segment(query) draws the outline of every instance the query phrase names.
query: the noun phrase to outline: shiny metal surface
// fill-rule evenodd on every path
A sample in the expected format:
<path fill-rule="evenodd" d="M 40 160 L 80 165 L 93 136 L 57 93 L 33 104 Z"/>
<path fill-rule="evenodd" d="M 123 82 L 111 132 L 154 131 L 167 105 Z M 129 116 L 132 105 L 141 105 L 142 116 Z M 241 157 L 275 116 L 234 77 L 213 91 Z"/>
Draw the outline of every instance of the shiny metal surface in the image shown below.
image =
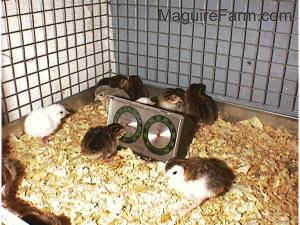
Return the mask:
<path fill-rule="evenodd" d="M 158 122 L 158 123 L 151 124 L 153 125 L 149 128 L 148 137 L 149 141 L 154 147 L 158 148 L 162 148 L 166 147 L 169 143 L 170 142 L 171 134 L 170 130 L 165 124 L 161 123 Z"/>
<path fill-rule="evenodd" d="M 130 137 L 133 136 L 137 129 L 137 125 L 138 125 L 136 118 L 130 113 L 128 112 L 124 112 L 120 117 L 117 122 L 121 124 L 125 128 L 126 132 L 126 137 Z"/>
<path fill-rule="evenodd" d="M 107 125 L 113 122 L 119 121 L 128 127 L 130 133 L 128 136 L 133 134 L 133 137 L 127 137 L 131 140 L 125 139 L 120 139 L 120 145 L 131 148 L 136 153 L 151 159 L 165 161 L 171 158 L 178 156 L 182 148 L 180 147 L 182 136 L 182 130 L 184 121 L 184 117 L 182 115 L 157 108 L 153 106 L 143 104 L 112 96 L 109 105 Z M 131 111 L 133 114 L 135 110 L 135 114 L 140 115 L 140 119 L 136 120 L 132 117 L 138 118 L 136 116 L 130 115 Z M 172 130 L 168 129 L 171 125 Z"/>

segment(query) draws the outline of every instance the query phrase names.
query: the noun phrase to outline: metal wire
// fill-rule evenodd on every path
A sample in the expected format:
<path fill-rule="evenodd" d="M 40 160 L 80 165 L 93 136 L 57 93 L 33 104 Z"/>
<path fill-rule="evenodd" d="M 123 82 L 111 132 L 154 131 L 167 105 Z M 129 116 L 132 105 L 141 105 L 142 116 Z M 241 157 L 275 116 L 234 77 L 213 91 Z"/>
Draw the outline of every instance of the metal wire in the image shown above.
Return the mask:
<path fill-rule="evenodd" d="M 229 77 L 229 68 L 230 62 L 231 48 L 233 32 L 233 22 L 234 22 L 232 19 L 230 29 L 229 46 L 227 61 L 226 67 L 227 66 L 226 70 L 225 81 L 224 96 L 227 96 L 228 81 Z M 235 0 L 233 0 L 232 3 L 232 11 L 235 12 Z M 264 0 L 262 0 L 263 3 Z"/>
<path fill-rule="evenodd" d="M 103 33 L 109 34 L 109 19 L 107 24 L 102 23 L 102 17 L 108 17 L 107 11 L 101 10 L 109 7 L 109 2 L 98 2 L 90 1 L 90 3 L 71 1 L 66 2 L 61 0 L 55 1 L 48 1 L 42 0 L 38 2 L 33 0 L 25 1 L 16 0 L 14 1 L 2 1 L 3 16 L 2 20 L 6 27 L 2 34 L 2 38 L 6 41 L 7 45 L 3 45 L 2 54 L 5 60 L 2 66 L 3 71 L 2 76 L 2 107 L 3 122 L 7 123 L 22 117 L 35 108 L 53 103 L 78 93 L 94 85 L 98 78 L 110 73 L 111 67 L 110 62 L 109 35 L 104 36 Z M 91 15 L 88 15 L 87 8 L 92 8 Z M 99 12 L 94 13 L 94 7 L 98 7 Z M 88 42 L 86 34 L 92 34 Z M 14 51 L 18 53 L 17 58 L 13 54 Z M 17 87 L 20 82 L 23 88 Z M 18 24 L 10 23 L 17 20 Z M 100 26 L 94 25 L 100 21 Z M 85 49 L 78 55 L 80 49 Z M 43 51 L 38 47 L 42 45 Z M 94 60 L 88 62 L 91 57 Z M 20 71 L 19 67 L 24 68 Z M 109 52 L 108 57 L 105 54 Z M 27 4 L 26 8 L 23 4 Z M 99 67 L 103 69 L 98 70 Z"/>
<path fill-rule="evenodd" d="M 267 80 L 265 90 L 264 100 L 264 104 L 266 104 L 268 93 L 270 77 L 271 69 L 272 64 L 271 63 L 273 60 L 273 56 L 275 40 L 275 36 L 277 29 L 277 21 L 275 21 L 274 29 L 273 33 L 274 32 L 272 43 L 272 47 L 270 57 L 270 62 L 268 72 Z M 277 9 L 276 8 L 276 12 L 278 15 L 280 4 L 280 3 L 279 1 L 276 7 Z M 282 81 L 283 83 L 283 80 Z"/>
<path fill-rule="evenodd" d="M 13 66 L 12 67 L 12 74 L 15 90 L 16 88 L 16 93 L 17 91 L 17 85 L 16 81 L 15 70 Z M 10 29 L 8 21 L 8 19 L 6 22 L 6 27 L 8 34 Z M 9 35 L 8 36 L 8 45 L 10 49 L 11 47 L 11 39 Z M 12 53 L 13 52 L 9 51 L 9 57 L 12 64 L 13 59 L 12 57 Z M 19 95 L 15 95 L 17 100 L 17 105 L 19 106 L 20 104 Z M 7 7 L 5 1 L 4 3 L 4 7 L 3 7 L 5 10 L 5 15 L 7 15 Z M 21 111 L 20 109 L 16 109 L 18 110 L 18 116 L 21 117 Z M 3 90 L 3 96 L 5 96 L 5 90 Z M 7 107 L 7 104 L 6 105 Z M 9 119 L 9 116 L 8 117 Z"/>
<path fill-rule="evenodd" d="M 109 58 L 111 59 L 112 56 L 110 44 L 110 18 L 107 14 L 107 19 L 108 27 L 107 25 L 108 41 L 108 48 Z M 109 60 L 109 70 L 108 72 L 110 77 L 112 75 L 112 71 L 111 60 Z M 107 0 L 106 4 L 107 12 L 109 12 L 109 3 Z M 102 12 L 101 3 L 100 5 L 100 12 Z M 101 20 L 101 26 L 102 24 L 102 18 Z M 103 58 L 103 52 L 102 54 L 102 60 Z M 103 45 L 101 46 L 102 48 L 103 50 Z M 104 68 L 103 66 L 103 70 L 104 72 Z M 94 35 L 94 32 L 93 33 Z"/>
<path fill-rule="evenodd" d="M 241 66 L 240 73 L 238 81 L 238 86 L 237 84 L 238 90 L 237 95 L 237 99 L 240 98 L 241 83 L 242 77 L 243 68 L 245 55 L 246 36 L 247 29 L 248 25 L 248 20 L 246 20 L 245 23 L 245 27 L 243 35 L 243 44 L 242 51 Z M 247 0 L 246 13 L 249 13 L 249 0 Z"/>
<path fill-rule="evenodd" d="M 255 80 L 255 76 L 253 76 L 252 79 L 250 89 L 253 90 Z M 261 45 L 260 44 L 260 42 L 261 32 L 258 32 L 257 46 Z M 264 0 L 262 0 L 261 3 L 261 9 L 260 14 L 262 14 L 264 9 Z M 257 65 L 257 60 L 256 60 L 254 64 L 254 68 L 253 70 L 255 73 Z M 256 51 L 256 54 L 255 58 L 257 59 L 258 58 L 259 50 L 258 48 Z M 262 25 L 262 21 L 260 21 L 259 24 L 259 30 L 261 30 Z M 251 102 L 253 99 L 253 94 L 251 94 L 249 101 Z M 275 35 L 274 36 L 275 38 Z"/>
<path fill-rule="evenodd" d="M 167 68 L 166 73 L 167 71 L 166 83 L 169 83 L 169 75 L 170 59 L 170 36 L 171 22 L 172 21 L 168 20 L 168 30 L 167 34 L 168 36 L 167 53 Z M 168 3 L 168 10 L 172 9 L 171 8 L 171 0 L 169 0 Z"/>
<path fill-rule="evenodd" d="M 2 19 L 6 28 L 2 35 L 7 44 L 3 46 L 2 54 L 5 59 L 2 68 L 4 70 L 2 82 L 2 113 L 4 123 L 10 122 L 21 117 L 38 106 L 47 105 L 90 88 L 103 76 L 123 73 L 132 75 L 131 67 L 147 83 L 165 87 L 185 87 L 192 82 L 199 81 L 208 85 L 207 91 L 219 101 L 231 102 L 296 117 L 298 113 L 298 81 L 297 77 L 298 65 L 288 56 L 298 50 L 290 48 L 294 39 L 298 37 L 298 30 L 295 34 L 294 22 L 298 19 L 296 15 L 297 0 L 287 1 L 283 3 L 271 1 L 255 2 L 248 0 L 243 5 L 247 13 L 254 4 L 259 4 L 259 9 L 256 14 L 261 15 L 269 5 L 273 5 L 277 13 L 287 5 L 292 8 L 293 21 L 283 23 L 275 20 L 273 30 L 265 29 L 262 20 L 256 26 L 246 21 L 242 27 L 232 22 L 226 23 L 193 22 L 187 25 L 169 20 L 163 22 L 158 20 L 158 9 L 181 12 L 195 12 L 201 10 L 206 13 L 219 11 L 224 1 L 218 0 L 207 0 L 203 1 L 189 0 L 142 1 L 134 0 L 81 1 L 50 1 L 52 6 L 47 5 L 49 1 L 41 0 L 40 5 L 35 1 L 29 0 L 28 10 L 23 10 L 19 0 L 14 1 L 2 1 L 3 15 Z M 227 12 L 242 12 L 241 2 L 233 0 Z M 273 76 L 271 66 L 282 66 L 283 71 Z M 286 59 L 280 61 L 274 53 L 277 51 L 286 53 Z M 257 35 L 257 41 L 248 41 L 247 31 Z M 266 57 L 267 51 L 262 58 L 260 48 L 267 48 L 271 57 Z M 263 32 L 272 35 L 272 39 L 266 42 Z M 30 19 L 30 25 L 26 26 L 23 20 L 25 17 Z M 251 57 L 247 53 L 247 48 L 255 49 Z M 28 88 L 17 88 L 20 81 Z M 247 61 L 253 62 L 249 67 L 252 71 L 247 71 Z M 14 52 L 18 52 L 24 56 L 15 58 Z M 13 20 L 18 21 L 18 28 L 14 27 Z M 45 53 L 38 48 L 45 45 Z M 228 37 L 221 29 L 228 30 Z M 287 92 L 288 82 L 292 89 Z M 186 32 L 185 26 L 190 26 L 190 30 Z M 36 24 L 35 18 L 42 18 Z M 217 8 L 209 7 L 217 3 Z M 274 81 L 280 85 L 274 87 Z M 265 83 L 259 83 L 260 80 L 265 80 Z M 220 78 L 217 74 L 225 74 Z M 39 63 L 44 59 L 43 66 Z M 25 70 L 20 72 L 20 66 Z M 281 36 L 288 37 L 281 40 Z M 219 58 L 223 60 L 220 65 Z M 189 44 L 184 40 L 190 40 Z M 280 44 L 277 43 L 279 37 Z M 91 12 L 86 11 L 90 8 Z"/>
<path fill-rule="evenodd" d="M 281 104 L 282 94 L 284 86 L 284 82 L 286 74 L 286 66 L 288 62 L 288 59 L 289 55 L 287 54 L 284 66 L 284 70 L 283 72 L 281 85 L 279 93 L 280 93 L 278 101 L 278 103 L 277 107 L 280 108 Z M 297 7 L 297 1 L 294 1 L 293 10 L 293 20 L 291 21 L 290 30 L 290 35 L 288 44 L 288 48 L 290 48 L 291 43 L 291 39 L 293 31 L 295 18 L 295 14 Z M 295 103 L 297 98 L 298 98 L 297 94 L 298 90 L 298 82 L 296 86 L 297 87 L 295 91 L 295 96 L 293 102 L 293 110 L 295 107 Z"/>
<path fill-rule="evenodd" d="M 281 29 L 266 30 L 261 21 L 257 22 L 257 27 L 246 20 L 243 27 L 236 25 L 233 21 L 228 24 L 221 24 L 219 20 L 218 23 L 214 24 L 203 23 L 203 36 L 195 33 L 195 26 L 202 22 L 192 22 L 191 32 L 183 32 L 182 28 L 184 24 L 167 19 L 165 22 L 161 22 L 149 13 L 149 8 L 155 7 L 157 10 L 162 9 L 166 12 L 168 9 L 180 12 L 189 11 L 202 10 L 207 13 L 212 12 L 218 12 L 222 1 L 217 0 L 211 1 L 203 1 L 201 6 L 194 4 L 192 0 L 188 1 L 189 3 L 183 5 L 181 0 L 176 1 L 177 5 L 172 5 L 173 2 L 169 0 L 157 3 L 157 1 L 144 1 L 128 2 L 117 0 L 111 0 L 110 5 L 120 10 L 118 15 L 111 14 L 112 21 L 117 18 L 125 19 L 134 18 L 130 15 L 120 14 L 121 10 L 125 11 L 129 8 L 137 8 L 137 13 L 140 6 L 146 7 L 146 20 L 147 24 L 145 28 L 138 26 L 119 27 L 118 32 L 126 31 L 135 32 L 138 37 L 141 34 L 145 34 L 147 40 L 136 40 L 138 41 L 127 40 L 131 46 L 137 46 L 137 53 L 129 53 L 123 49 L 118 50 L 117 54 L 126 54 L 137 57 L 137 63 L 126 63 L 117 61 L 118 66 L 135 66 L 144 71 L 141 75 L 146 83 L 161 86 L 186 87 L 186 85 L 195 80 L 199 80 L 209 85 L 208 90 L 217 100 L 236 103 L 296 117 L 298 112 L 296 104 L 298 98 L 297 94 L 298 84 L 294 77 L 298 74 L 290 74 L 283 79 L 279 76 L 271 76 L 272 70 L 264 71 L 261 64 L 281 66 L 283 65 L 273 57 L 273 50 L 285 50 L 288 54 L 291 50 L 283 45 L 274 45 L 277 35 L 286 35 L 287 33 Z M 295 95 L 287 94 L 273 88 L 268 88 L 268 80 L 270 77 L 284 85 L 284 81 L 288 81 L 295 84 Z M 268 43 L 260 41 L 262 40 L 261 32 L 267 32 L 274 37 L 272 47 L 271 58 L 263 57 L 259 57 L 259 48 L 270 48 Z M 284 106 L 278 108 L 274 100 L 270 102 L 264 100 L 266 96 L 277 96 L 289 95 L 292 99 L 289 107 Z M 278 2 L 263 1 L 254 3 L 259 5 L 259 10 L 255 11 L 256 16 L 264 14 L 264 5 L 275 6 L 276 14 L 281 6 Z M 240 2 L 233 1 L 231 4 L 232 12 L 244 12 Z M 156 43 L 151 40 L 149 29 L 149 23 L 155 22 L 157 27 L 156 31 L 151 30 L 152 35 L 157 35 Z M 256 32 L 258 37 L 256 41 L 248 41 L 247 31 Z M 253 1 L 247 0 L 244 4 L 245 12 L 250 13 L 250 5 L 253 6 Z M 156 63 L 155 81 L 148 73 L 155 65 L 152 62 Z M 220 66 L 217 60 L 219 56 L 225 59 L 225 67 Z M 256 85 L 256 80 L 266 79 L 266 86 Z M 148 54 L 148 48 L 154 48 L 157 55 L 154 57 Z M 228 50 L 224 51 L 220 51 L 221 46 L 220 42 L 228 44 Z M 182 42 L 183 38 L 191 39 L 190 48 Z M 145 53 L 138 51 L 140 45 L 146 45 L 147 49 Z M 221 31 L 222 27 L 229 30 L 228 37 L 224 37 L 224 35 Z M 201 54 L 201 60 L 197 60 L 192 57 L 194 53 Z M 286 66 L 297 68 L 297 65 L 290 64 L 288 60 L 284 66 L 286 71 Z M 255 50 L 250 56 L 246 51 L 248 46 Z M 166 61 L 166 67 L 159 67 L 158 61 Z M 208 62 L 206 57 L 210 55 L 215 57 L 212 62 Z M 160 54 L 159 48 L 167 48 L 165 54 Z M 200 41 L 204 43 L 201 48 L 197 47 L 196 41 Z M 135 20 L 142 19 L 144 15 L 134 15 Z M 219 8 L 214 8 L 207 7 L 214 3 L 218 4 Z M 216 74 L 221 71 L 224 77 L 216 77 Z M 216 30 L 215 37 L 211 37 L 212 29 Z M 241 64 L 238 68 L 235 64 L 238 59 Z M 291 4 L 295 7 L 295 2 L 285 2 L 285 4 Z M 168 38 L 160 39 L 159 35 L 164 35 Z M 180 32 L 172 32 L 171 29 L 178 29 Z M 189 57 L 183 57 L 187 50 Z M 168 25 L 163 30 L 162 23 Z M 115 39 L 112 35 L 111 40 L 115 43 Z M 289 39 L 291 39 L 291 30 L 289 33 Z M 193 70 L 194 66 L 201 68 Z M 235 76 L 233 80 L 228 77 Z M 161 78 L 166 74 L 166 79 Z M 212 43 L 216 43 L 212 48 Z M 277 27 L 277 21 L 274 26 Z M 286 26 L 281 23 L 280 26 Z M 247 70 L 249 67 L 251 71 Z M 174 74 L 176 77 L 174 81 Z"/>
<path fill-rule="evenodd" d="M 217 28 L 216 41 L 217 39 L 215 50 L 214 65 L 213 76 L 213 80 L 215 81 L 216 79 L 216 72 L 217 62 L 218 48 L 218 44 L 220 25 L 220 21 L 218 18 L 217 24 Z M 215 82 L 213 82 L 212 83 L 212 91 L 210 92 L 214 93 L 215 91 Z M 221 9 L 221 0 L 219 0 L 218 3 L 218 9 L 216 10 L 220 11 Z"/>
<path fill-rule="evenodd" d="M 206 42 L 207 38 L 206 40 L 207 28 L 207 23 L 205 23 L 204 35 L 203 50 L 202 58 L 201 69 L 201 77 L 200 82 L 203 83 L 204 72 L 205 58 L 205 54 L 204 54 L 206 47 Z M 205 13 L 209 12 L 208 11 L 207 6 L 208 8 L 208 1 L 210 0 L 206 0 L 205 5 Z"/>
<path fill-rule="evenodd" d="M 191 83 L 192 79 L 192 70 L 193 60 L 193 56 L 194 40 L 195 24 L 195 23 L 193 20 L 192 27 L 192 34 L 191 38 L 192 36 L 190 51 L 190 61 L 191 59 L 189 70 L 188 84 L 191 84 L 192 82 Z M 195 0 L 193 0 L 193 9 L 192 13 L 195 14 Z"/>

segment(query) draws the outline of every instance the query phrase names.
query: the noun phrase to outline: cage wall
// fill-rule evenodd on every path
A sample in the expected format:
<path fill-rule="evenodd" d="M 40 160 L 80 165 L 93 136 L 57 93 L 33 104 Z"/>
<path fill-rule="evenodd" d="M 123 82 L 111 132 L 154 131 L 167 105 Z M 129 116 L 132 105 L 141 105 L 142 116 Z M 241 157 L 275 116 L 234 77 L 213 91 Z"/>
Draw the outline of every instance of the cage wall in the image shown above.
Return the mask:
<path fill-rule="evenodd" d="M 113 73 L 128 74 L 132 75 L 137 74 L 143 78 L 145 82 L 165 87 L 167 85 L 186 88 L 191 82 L 202 82 L 206 84 L 208 92 L 214 96 L 218 101 L 230 102 L 296 117 L 298 112 L 298 22 L 297 1 L 245 0 L 156 0 L 152 1 L 124 0 L 111 0 L 111 14 L 110 34 L 111 46 L 115 46 L 111 53 L 111 63 L 115 65 Z M 291 21 L 231 21 L 225 18 L 218 21 L 197 21 L 185 24 L 167 19 L 166 21 L 159 21 L 158 13 L 161 9 L 166 17 L 168 8 L 173 12 L 194 12 L 202 10 L 202 12 L 216 12 L 220 9 L 226 9 L 226 14 L 233 12 L 251 12 L 261 16 L 264 12 L 288 12 L 291 16 Z"/>
<path fill-rule="evenodd" d="M 110 69 L 108 29 L 108 1 L 84 0 L 10 0 L 2 2 L 2 107 L 3 122 L 9 122 L 17 119 L 35 109 L 61 100 L 94 86 L 97 80 L 104 76 L 109 74 Z"/>
<path fill-rule="evenodd" d="M 185 88 L 192 82 L 204 82 L 207 86 L 208 92 L 220 101 L 237 103 L 243 106 L 249 106 L 296 117 L 298 112 L 298 50 L 297 46 L 298 32 L 298 20 L 297 1 L 239 0 L 156 0 L 152 1 L 144 0 L 85 0 L 11 0 L 2 2 L 2 108 L 3 122 L 11 122 L 39 107 L 53 103 L 88 89 L 104 76 L 120 73 L 141 76 L 145 82 L 159 86 L 177 86 Z M 231 22 L 227 20 L 190 23 L 186 24 L 170 21 L 158 21 L 158 9 L 185 12 L 200 10 L 208 12 L 217 11 L 220 7 L 228 12 L 253 12 L 258 15 L 264 12 L 291 12 L 292 21 L 269 21 Z"/>

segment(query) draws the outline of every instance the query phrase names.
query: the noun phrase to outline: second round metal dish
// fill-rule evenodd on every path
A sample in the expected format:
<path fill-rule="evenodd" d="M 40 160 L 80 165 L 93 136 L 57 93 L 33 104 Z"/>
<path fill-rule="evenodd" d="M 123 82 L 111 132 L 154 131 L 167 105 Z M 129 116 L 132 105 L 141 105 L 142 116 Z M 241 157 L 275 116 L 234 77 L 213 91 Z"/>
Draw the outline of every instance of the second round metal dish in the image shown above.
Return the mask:
<path fill-rule="evenodd" d="M 143 137 L 145 145 L 147 146 L 150 151 L 156 154 L 163 155 L 168 154 L 174 147 L 176 140 L 177 133 L 175 128 L 173 124 L 167 117 L 160 115 L 155 115 L 148 119 L 145 124 L 143 130 Z"/>

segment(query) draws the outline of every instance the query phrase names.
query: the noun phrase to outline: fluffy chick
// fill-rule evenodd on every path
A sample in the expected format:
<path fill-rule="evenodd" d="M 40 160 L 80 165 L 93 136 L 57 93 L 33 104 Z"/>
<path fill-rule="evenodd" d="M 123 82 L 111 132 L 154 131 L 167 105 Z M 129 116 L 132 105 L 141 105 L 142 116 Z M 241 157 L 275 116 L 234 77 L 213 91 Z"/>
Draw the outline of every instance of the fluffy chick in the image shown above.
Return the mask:
<path fill-rule="evenodd" d="M 61 120 L 69 113 L 62 104 L 54 104 L 52 105 L 48 106 L 31 112 L 26 118 L 24 124 L 24 129 L 25 133 L 33 137 L 44 138 L 45 138 L 54 133 L 61 123 Z"/>
<path fill-rule="evenodd" d="M 135 101 L 140 98 L 143 97 L 149 97 L 149 92 L 147 88 L 143 83 L 140 77 L 138 76 L 129 76 L 128 81 L 128 85 L 126 86 L 125 87 L 126 92 L 128 93 L 131 99 L 131 100 Z"/>
<path fill-rule="evenodd" d="M 177 112 L 183 113 L 185 108 L 185 92 L 184 90 L 180 88 L 176 88 L 172 89 L 173 88 L 167 88 L 163 93 L 159 95 L 157 101 L 158 107 L 172 111 Z"/>
<path fill-rule="evenodd" d="M 129 77 L 122 75 L 117 75 L 115 76 L 101 79 L 96 86 L 96 91 L 101 86 L 108 86 L 111 88 L 116 88 L 124 90 L 126 92 L 130 99 L 134 101 L 141 97 L 147 97 L 149 96 L 149 92 L 147 88 L 143 83 L 139 76 L 129 76 Z M 95 91 L 95 95 L 97 94 Z"/>
<path fill-rule="evenodd" d="M 217 196 L 223 193 L 229 189 L 235 177 L 233 171 L 228 167 L 224 161 L 214 158 L 207 158 L 193 157 L 195 158 L 183 159 L 172 159 L 167 162 L 165 167 L 166 175 L 169 180 L 169 185 L 177 191 L 183 194 L 187 198 L 194 201 L 197 206 L 207 199 Z"/>
<path fill-rule="evenodd" d="M 31 225 L 65 225 L 70 224 L 70 220 L 67 217 L 63 216 L 57 216 L 53 214 L 40 213 L 38 212 L 33 211 L 28 213 L 27 213 L 21 217 L 24 221 Z"/>
<path fill-rule="evenodd" d="M 125 86 L 128 86 L 128 80 L 127 76 L 123 75 L 115 75 L 117 76 L 107 77 L 109 78 L 104 78 L 99 81 L 96 86 L 97 87 L 104 85 L 108 86 L 112 88 L 119 88 L 124 89 Z"/>
<path fill-rule="evenodd" d="M 115 96 L 127 99 L 130 99 L 129 95 L 127 94 L 125 90 L 118 88 L 111 88 L 111 87 L 106 85 L 102 85 L 102 86 L 97 87 L 95 91 L 95 96 L 94 100 L 97 102 L 101 102 L 106 108 L 107 110 L 109 103 L 109 96 Z"/>
<path fill-rule="evenodd" d="M 23 165 L 19 160 L 5 157 L 3 158 L 2 159 L 2 189 L 1 193 L 2 199 L 4 202 L 8 199 L 15 198 L 17 191 L 19 185 L 25 173 L 25 169 Z"/>
<path fill-rule="evenodd" d="M 200 123 L 212 125 L 217 119 L 218 117 L 218 108 L 216 102 L 209 96 L 205 93 L 207 87 L 203 84 L 191 84 L 187 89 L 185 96 L 185 113 L 191 117 L 196 123 L 200 122 Z"/>
<path fill-rule="evenodd" d="M 101 126 L 90 128 L 87 132 L 83 138 L 81 142 L 81 152 L 85 155 L 89 156 L 91 158 L 99 158 L 105 160 L 110 160 L 117 152 L 117 148 L 119 143 L 119 139 L 123 137 L 127 133 L 123 126 L 117 123 L 114 123 L 107 126 Z"/>

